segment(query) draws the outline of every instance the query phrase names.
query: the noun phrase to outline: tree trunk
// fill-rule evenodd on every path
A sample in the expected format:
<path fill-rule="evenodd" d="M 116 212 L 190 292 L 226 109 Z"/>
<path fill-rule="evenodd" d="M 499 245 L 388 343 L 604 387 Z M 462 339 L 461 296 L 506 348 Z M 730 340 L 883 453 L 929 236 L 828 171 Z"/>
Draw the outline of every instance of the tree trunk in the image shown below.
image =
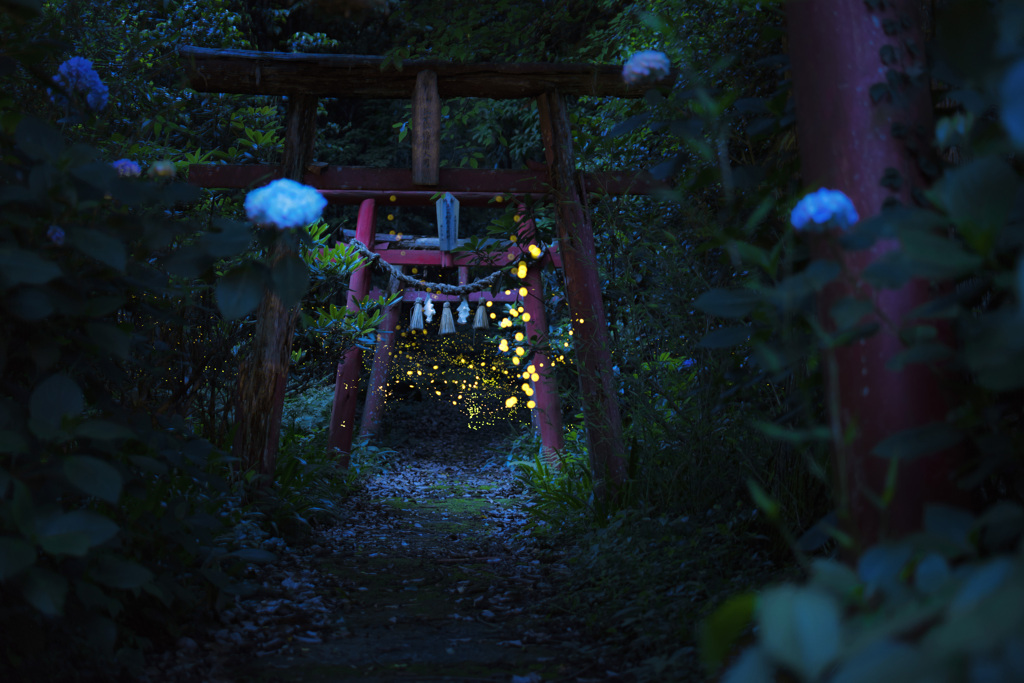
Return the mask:
<path fill-rule="evenodd" d="M 615 498 L 628 476 L 619 408 L 615 395 L 610 348 L 592 230 L 575 167 L 568 113 L 562 96 L 556 90 L 537 97 L 541 129 L 557 207 L 557 227 L 575 343 L 576 362 L 595 488 L 595 497 L 599 500 Z"/>
<path fill-rule="evenodd" d="M 919 154 L 929 149 L 928 140 L 915 131 L 932 131 L 930 95 L 918 11 L 919 0 L 893 0 L 872 11 L 864 0 L 793 0 L 786 5 L 803 183 L 811 190 L 822 186 L 843 191 L 852 199 L 862 219 L 876 214 L 889 197 L 911 204 L 911 190 L 927 184 L 919 169 Z M 920 529 L 925 505 L 931 502 L 957 502 L 961 497 L 951 477 L 960 454 L 950 450 L 899 464 L 895 496 L 885 512 L 879 508 L 890 464 L 870 452 L 884 437 L 945 418 L 948 407 L 936 374 L 923 364 L 911 364 L 901 371 L 888 370 L 885 363 L 903 347 L 898 337 L 898 326 L 905 315 L 929 298 L 928 282 L 917 280 L 898 290 L 872 290 L 859 276 L 868 265 L 900 246 L 897 240 L 882 240 L 866 251 L 842 253 L 841 258 L 857 284 L 831 286 L 824 292 L 820 308 L 823 320 L 834 301 L 853 294 L 874 301 L 881 314 L 896 326 L 884 324 L 876 335 L 830 353 L 826 359 L 826 386 L 836 446 L 834 467 L 839 511 L 861 549 L 885 537 L 898 537 Z M 904 181 L 897 192 L 879 184 L 887 169 L 896 169 Z M 871 87 L 886 79 L 887 68 L 906 84 L 883 92 Z M 904 141 L 893 135 L 893 123 L 903 123 L 912 136 Z M 818 257 L 832 257 L 825 239 L 812 245 Z M 844 434 L 855 433 L 852 443 L 845 443 Z M 910 141 L 917 142 L 917 152 L 908 152 Z"/>
<path fill-rule="evenodd" d="M 231 450 L 244 469 L 257 474 L 256 486 L 261 487 L 272 484 L 275 472 L 281 420 L 292 343 L 298 310 L 285 308 L 280 298 L 268 288 L 257 311 L 257 324 L 249 354 L 240 367 L 237 406 L 237 430 Z M 302 95 L 290 98 L 286 115 L 283 171 L 286 178 L 300 180 L 311 157 L 315 128 L 316 97 Z M 282 241 L 277 241 L 269 258 L 268 267 L 291 253 Z"/>

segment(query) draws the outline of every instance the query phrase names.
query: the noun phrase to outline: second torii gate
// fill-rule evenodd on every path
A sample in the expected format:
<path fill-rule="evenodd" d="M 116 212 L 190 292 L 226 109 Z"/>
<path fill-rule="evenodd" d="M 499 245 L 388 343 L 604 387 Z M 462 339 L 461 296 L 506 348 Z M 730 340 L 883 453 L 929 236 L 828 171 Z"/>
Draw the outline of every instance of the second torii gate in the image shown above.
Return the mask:
<path fill-rule="evenodd" d="M 308 162 L 301 182 L 318 188 L 331 203 L 352 203 L 386 196 L 398 205 L 425 205 L 439 193 L 450 192 L 465 206 L 484 205 L 496 195 L 548 197 L 555 201 L 559 248 L 575 340 L 577 367 L 595 483 L 601 496 L 606 482 L 613 491 L 627 478 L 619 410 L 612 379 L 610 350 L 590 218 L 584 207 L 588 193 L 599 190 L 606 194 L 646 194 L 651 185 L 632 174 L 578 174 L 575 163 L 565 95 L 640 97 L 649 86 L 626 86 L 619 66 L 576 64 L 457 64 L 435 61 L 405 61 L 400 69 L 385 66 L 383 57 L 225 50 L 179 47 L 190 86 L 198 91 L 290 96 L 288 130 L 301 132 L 286 140 L 286 158 L 303 158 L 311 162 L 317 97 L 413 99 L 413 157 L 411 169 L 326 168 Z M 547 165 L 542 171 L 485 171 L 439 168 L 441 97 L 536 98 Z M 191 166 L 189 181 L 205 187 L 254 187 L 282 174 L 277 166 Z M 354 385 L 347 375 L 358 377 L 358 362 L 340 362 L 330 442 L 343 451 L 350 446 L 355 412 Z M 378 244 L 373 232 L 374 202 L 362 204 L 357 234 L 371 250 Z M 368 286 L 368 277 L 362 270 L 354 275 L 350 303 Z M 458 257 L 437 251 L 438 265 L 459 267 Z M 527 295 L 534 312 L 543 311 L 542 299 Z M 658 86 L 670 86 L 675 76 L 668 76 Z M 274 442 L 264 446 L 273 452 Z"/>

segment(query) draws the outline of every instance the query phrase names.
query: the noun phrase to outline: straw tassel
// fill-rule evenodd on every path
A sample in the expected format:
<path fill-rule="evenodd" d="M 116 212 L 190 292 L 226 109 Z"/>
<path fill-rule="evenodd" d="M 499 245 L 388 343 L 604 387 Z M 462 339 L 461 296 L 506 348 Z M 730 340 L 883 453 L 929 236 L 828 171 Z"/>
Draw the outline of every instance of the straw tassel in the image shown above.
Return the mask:
<path fill-rule="evenodd" d="M 410 325 L 410 330 L 422 330 L 424 326 L 424 321 L 423 304 L 421 298 L 416 298 L 411 316 Z"/>
<path fill-rule="evenodd" d="M 456 331 L 454 322 L 450 306 L 450 302 L 445 301 L 443 306 L 443 310 L 440 325 L 439 334 L 454 334 Z"/>
<path fill-rule="evenodd" d="M 481 299 L 476 310 L 473 326 L 474 329 L 487 329 L 489 325 L 487 314 L 486 307 L 482 299 Z"/>

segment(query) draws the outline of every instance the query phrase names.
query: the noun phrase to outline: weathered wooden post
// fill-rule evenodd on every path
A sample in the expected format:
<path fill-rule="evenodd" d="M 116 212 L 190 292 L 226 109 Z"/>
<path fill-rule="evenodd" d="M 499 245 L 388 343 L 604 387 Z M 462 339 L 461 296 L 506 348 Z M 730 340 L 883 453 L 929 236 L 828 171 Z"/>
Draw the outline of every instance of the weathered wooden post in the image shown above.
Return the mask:
<path fill-rule="evenodd" d="M 411 132 L 412 136 L 412 182 L 419 185 L 438 185 L 439 179 L 441 104 L 437 84 L 437 74 L 430 70 L 422 70 L 417 75 L 412 100 Z"/>
<path fill-rule="evenodd" d="M 557 227 L 575 343 L 577 367 L 596 493 L 599 498 L 614 497 L 627 478 L 627 464 L 623 443 L 620 410 L 615 396 L 610 350 L 590 219 L 583 205 L 584 191 L 578 186 L 568 113 L 562 95 L 556 90 L 540 95 L 537 99 L 542 134 L 556 202 Z"/>
<path fill-rule="evenodd" d="M 262 487 L 272 484 L 274 476 L 288 369 L 291 358 L 291 348 L 298 308 L 287 309 L 276 294 L 268 288 L 257 311 L 257 323 L 250 352 L 240 366 L 237 400 L 237 428 L 231 452 L 242 464 L 243 470 L 257 473 L 256 485 Z M 289 98 L 286 115 L 284 153 L 282 176 L 300 181 L 312 156 L 315 134 L 316 96 L 294 95 Z M 268 258 L 269 267 L 290 254 L 291 250 L 279 241 Z"/>
<path fill-rule="evenodd" d="M 852 199 L 862 219 L 876 214 L 889 196 L 911 204 L 913 188 L 927 184 L 905 142 L 893 134 L 894 123 L 902 123 L 912 137 L 918 127 L 931 132 L 931 105 L 917 0 L 892 0 L 872 5 L 861 0 L 791 0 L 786 6 L 802 174 L 806 186 L 840 189 Z M 924 506 L 930 502 L 954 502 L 961 497 L 951 477 L 960 456 L 952 449 L 900 463 L 895 496 L 884 514 L 877 503 L 885 489 L 889 461 L 872 455 L 872 449 L 884 438 L 902 430 L 945 419 L 948 407 L 938 377 L 924 364 L 912 364 L 897 372 L 886 367 L 887 361 L 904 347 L 891 325 L 882 325 L 876 335 L 832 352 L 828 361 L 833 371 L 826 374 L 826 390 L 838 399 L 838 413 L 831 416 L 837 431 L 835 471 L 840 512 L 862 548 L 886 536 L 900 536 L 921 528 Z M 917 280 L 897 290 L 874 290 L 858 276 L 868 265 L 901 245 L 895 239 L 878 241 L 870 250 L 842 253 L 845 269 L 857 278 L 856 286 L 835 285 L 825 291 L 820 310 L 827 311 L 836 299 L 854 294 L 873 301 L 884 318 L 898 325 L 905 315 L 929 298 L 927 282 Z M 884 80 L 888 68 L 918 84 L 872 102 L 872 86 Z M 904 181 L 898 191 L 879 184 L 888 169 L 895 169 Z M 821 242 L 815 248 L 820 256 L 831 257 Z M 918 138 L 918 150 L 928 150 L 929 141 Z M 841 442 L 850 431 L 857 433 L 851 444 Z"/>
<path fill-rule="evenodd" d="M 338 464 L 346 469 L 349 465 L 358 394 L 361 365 L 361 349 L 354 347 L 347 351 L 337 369 L 336 382 L 329 429 L 328 448 L 339 456 Z M 355 238 L 372 250 L 375 233 L 374 229 L 375 203 L 371 198 L 362 202 L 358 215 Z M 359 309 L 358 301 L 366 297 L 369 289 L 370 267 L 365 265 L 351 274 L 347 299 L 347 309 L 356 313 Z"/>
<path fill-rule="evenodd" d="M 372 437 L 379 432 L 384 405 L 384 400 L 392 355 L 396 341 L 396 331 L 402 308 L 402 296 L 404 289 L 396 277 L 392 277 L 387 293 L 399 295 L 399 299 L 386 309 L 381 325 L 377 332 L 373 364 L 368 382 L 368 387 L 363 409 L 359 433 L 361 437 Z"/>

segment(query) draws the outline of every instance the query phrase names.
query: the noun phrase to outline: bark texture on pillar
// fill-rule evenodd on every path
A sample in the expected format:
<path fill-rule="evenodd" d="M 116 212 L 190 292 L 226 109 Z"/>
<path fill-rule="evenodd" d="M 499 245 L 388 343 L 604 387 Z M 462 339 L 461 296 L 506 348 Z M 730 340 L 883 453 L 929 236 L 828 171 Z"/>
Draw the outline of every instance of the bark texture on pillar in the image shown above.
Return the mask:
<path fill-rule="evenodd" d="M 556 90 L 537 97 L 541 129 L 556 202 L 556 220 L 575 345 L 576 362 L 596 493 L 602 499 L 615 496 L 627 478 L 627 464 L 623 443 L 620 411 L 615 395 L 610 348 L 593 236 L 589 216 L 585 209 L 575 167 L 569 118 L 563 97 Z"/>
<path fill-rule="evenodd" d="M 256 485 L 262 487 L 273 483 L 288 369 L 290 364 L 292 340 L 299 308 L 286 308 L 278 296 L 268 288 L 257 310 L 257 323 L 250 352 L 240 365 L 237 401 L 237 426 L 231 453 L 240 461 L 243 471 L 257 472 Z M 300 182 L 307 164 L 312 160 L 317 102 L 316 96 L 299 95 L 289 99 L 286 115 L 283 176 Z M 290 255 L 292 251 L 279 240 L 266 264 L 272 268 L 276 262 Z"/>
<path fill-rule="evenodd" d="M 338 464 L 343 467 L 349 467 L 350 456 L 358 395 L 362 353 L 358 347 L 353 347 L 347 351 L 337 369 L 335 390 L 329 429 L 328 447 L 339 456 Z M 362 266 L 351 275 L 347 300 L 347 309 L 356 313 L 359 309 L 358 301 L 367 296 L 371 271 L 368 266 Z M 372 246 L 374 242 L 374 233 L 375 201 L 369 198 L 360 205 L 355 238 L 366 245 Z"/>
<path fill-rule="evenodd" d="M 872 11 L 863 0 L 793 0 L 786 5 L 802 175 L 805 186 L 812 190 L 822 186 L 843 191 L 852 199 L 862 220 L 877 213 L 889 196 L 911 204 L 911 188 L 925 186 L 916 156 L 908 153 L 906 141 L 893 136 L 893 123 L 904 124 L 912 137 L 919 126 L 932 131 L 930 92 L 924 62 L 924 37 L 919 33 L 918 0 L 893 0 Z M 855 294 L 873 300 L 890 325 L 884 323 L 877 334 L 831 354 L 825 387 L 839 411 L 831 419 L 840 435 L 852 429 L 858 436 L 845 446 L 837 437 L 835 470 L 840 511 L 862 548 L 886 536 L 901 536 L 921 528 L 923 509 L 928 502 L 957 502 L 961 496 L 951 478 L 959 453 L 949 450 L 900 464 L 895 499 L 883 515 L 876 501 L 884 489 L 889 462 L 870 454 L 877 443 L 891 434 L 945 418 L 948 406 L 936 374 L 923 364 L 913 364 L 898 372 L 886 368 L 887 361 L 903 347 L 897 335 L 899 320 L 929 297 L 928 283 L 917 280 L 898 290 L 872 290 L 859 276 L 869 264 L 900 245 L 896 240 L 884 240 L 865 251 L 842 253 L 845 268 L 855 276 L 856 285 L 833 285 L 824 292 L 820 310 L 825 314 L 836 299 Z M 885 92 L 871 87 L 885 80 L 888 68 L 909 79 L 905 86 Z M 904 180 L 898 192 L 879 184 L 888 169 L 895 169 Z M 819 257 L 829 257 L 824 240 L 813 247 Z M 926 140 L 916 139 L 921 154 L 930 149 Z"/>

